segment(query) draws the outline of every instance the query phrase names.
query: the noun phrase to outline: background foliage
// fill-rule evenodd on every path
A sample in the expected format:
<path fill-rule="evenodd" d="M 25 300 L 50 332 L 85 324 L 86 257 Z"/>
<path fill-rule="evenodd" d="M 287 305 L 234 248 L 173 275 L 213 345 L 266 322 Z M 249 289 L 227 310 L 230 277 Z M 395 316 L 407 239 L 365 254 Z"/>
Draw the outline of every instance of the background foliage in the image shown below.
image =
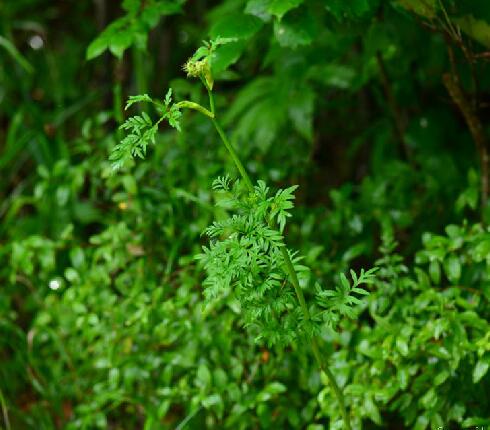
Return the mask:
<path fill-rule="evenodd" d="M 212 65 L 219 110 L 225 127 L 251 175 L 281 189 L 298 184 L 293 220 L 287 226 L 291 245 L 300 252 L 313 275 L 334 291 L 342 282 L 338 274 L 376 265 L 380 268 L 369 295 L 356 306 L 356 319 L 342 321 L 335 330 L 326 322 L 321 326 L 322 354 L 328 356 L 356 429 L 472 428 L 490 424 L 490 336 L 489 332 L 490 260 L 488 177 L 490 78 L 490 5 L 485 0 L 384 0 L 140 0 L 77 2 L 21 0 L 0 3 L 0 282 L 0 422 L 5 429 L 215 429 L 342 428 L 340 412 L 330 387 L 298 340 L 287 348 L 267 345 L 243 325 L 252 318 L 231 295 L 203 305 L 204 264 L 195 258 L 208 241 L 200 235 L 213 220 L 225 220 L 229 208 L 214 204 L 223 197 L 210 187 L 215 178 L 233 170 L 210 123 L 196 112 L 181 116 L 181 134 L 162 123 L 147 146 L 145 162 L 124 161 L 115 175 L 109 155 L 123 137 L 124 101 L 129 95 L 149 93 L 163 100 L 169 86 L 177 99 L 204 99 L 197 82 L 185 80 L 182 65 L 204 38 L 234 38 L 217 48 Z M 303 282 L 306 298 L 316 295 L 312 284 Z"/>

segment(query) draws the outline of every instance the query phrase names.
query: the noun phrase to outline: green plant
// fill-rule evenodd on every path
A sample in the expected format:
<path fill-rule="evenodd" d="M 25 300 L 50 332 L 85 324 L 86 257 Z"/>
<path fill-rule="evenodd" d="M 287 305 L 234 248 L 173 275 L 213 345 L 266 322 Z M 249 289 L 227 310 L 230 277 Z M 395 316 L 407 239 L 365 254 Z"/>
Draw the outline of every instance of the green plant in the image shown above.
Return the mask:
<path fill-rule="evenodd" d="M 373 283 L 374 269 L 361 273 L 359 277 L 351 270 L 353 285 L 342 274 L 340 286 L 335 290 L 323 290 L 316 281 L 318 306 L 324 310 L 312 314 L 306 302 L 298 273 L 305 272 L 306 268 L 299 264 L 301 259 L 285 245 L 284 231 L 293 203 L 295 186 L 277 192 L 271 197 L 266 182 L 260 181 L 254 186 L 246 170 L 218 121 L 213 93 L 212 59 L 216 47 L 230 41 L 225 39 L 219 39 L 204 44 L 183 67 L 188 76 L 200 79 L 209 94 L 209 109 L 191 101 L 172 103 L 170 89 L 162 104 L 146 95 L 130 97 L 126 109 L 136 102 L 151 102 L 156 108 L 160 118 L 154 124 L 147 114 L 129 118 L 120 128 L 133 131 L 122 142 L 115 147 L 111 156 L 114 169 L 119 169 L 124 160 L 145 155 L 147 146 L 154 139 L 159 123 L 166 119 L 171 126 L 180 130 L 179 119 L 183 108 L 193 109 L 209 117 L 242 178 L 245 190 L 241 188 L 239 180 L 233 185 L 228 177 L 218 178 L 213 184 L 213 189 L 230 195 L 230 199 L 224 202 L 225 206 L 236 213 L 228 219 L 215 223 L 205 231 L 213 242 L 199 257 L 209 275 L 204 283 L 206 298 L 211 299 L 228 295 L 233 291 L 244 311 L 246 324 L 257 327 L 257 340 L 265 339 L 269 344 L 279 343 L 288 344 L 300 337 L 307 339 L 319 368 L 325 372 L 337 398 L 346 430 L 351 430 L 350 419 L 345 404 L 344 396 L 320 351 L 318 336 L 321 324 L 326 322 L 332 328 L 338 324 L 340 316 L 355 317 L 355 306 L 361 302 L 356 296 L 369 294 L 359 286 Z M 309 283 L 307 276 L 302 283 Z M 287 284 L 293 285 L 292 291 Z"/>
<path fill-rule="evenodd" d="M 464 225 L 449 225 L 444 235 L 424 234 L 422 249 L 417 253 L 414 267 L 408 269 L 401 256 L 395 250 L 397 246 L 391 229 L 385 230 L 381 251 L 383 256 L 377 263 L 380 267 L 377 283 L 377 291 L 368 297 L 370 314 L 377 323 L 375 327 L 367 330 L 358 346 L 359 353 L 371 357 L 378 374 L 366 378 L 365 369 L 362 365 L 354 380 L 352 389 L 363 389 L 361 385 L 380 388 L 379 400 L 400 411 L 406 426 L 417 429 L 448 425 L 451 421 L 464 428 L 476 425 L 488 425 L 486 413 L 488 398 L 480 391 L 484 386 L 478 384 L 487 373 L 488 323 L 488 268 L 487 251 L 489 230 L 477 224 L 471 227 Z M 474 396 L 482 396 L 483 404 L 471 401 Z M 388 386 L 381 381 L 392 380 Z"/>
<path fill-rule="evenodd" d="M 42 0 L 0 2 L 0 392 L 0 427 L 8 430 L 97 429 L 191 430 L 214 429 L 346 429 L 334 389 L 311 355 L 312 333 L 343 395 L 353 430 L 459 428 L 489 425 L 488 256 L 488 129 L 490 8 L 487 1 L 353 0 L 222 0 L 218 1 L 132 0 L 65 3 Z M 224 145 L 218 146 L 215 119 L 252 181 L 249 189 Z M 281 250 L 287 249 L 311 318 L 307 324 Z M 362 267 L 380 267 L 366 297 L 354 281 Z M 168 100 L 139 96 L 124 130 L 124 99 L 129 94 L 163 94 L 170 87 Z M 185 66 L 199 80 L 182 79 L 182 65 L 202 39 L 210 39 Z M 203 82 L 212 91 L 214 115 Z"/>
<path fill-rule="evenodd" d="M 130 47 L 133 46 L 142 51 L 146 49 L 148 34 L 151 29 L 156 26 L 162 16 L 171 15 L 181 12 L 182 5 L 185 0 L 171 0 L 159 1 L 151 0 L 143 4 L 138 0 L 124 0 L 122 5 L 125 15 L 117 19 L 101 32 L 95 40 L 88 46 L 86 54 L 87 59 L 92 59 L 100 55 L 108 49 L 115 57 L 122 58 L 124 51 Z"/>

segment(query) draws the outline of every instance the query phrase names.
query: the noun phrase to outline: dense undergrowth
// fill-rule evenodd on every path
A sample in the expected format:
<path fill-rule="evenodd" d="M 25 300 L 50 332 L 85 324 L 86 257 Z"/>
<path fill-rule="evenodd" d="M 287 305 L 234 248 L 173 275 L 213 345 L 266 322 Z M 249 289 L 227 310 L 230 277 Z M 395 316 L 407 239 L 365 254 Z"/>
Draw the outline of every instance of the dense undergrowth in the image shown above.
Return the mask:
<path fill-rule="evenodd" d="M 222 1 L 148 0 L 53 2 L 45 0 L 6 1 L 0 5 L 0 427 L 7 429 L 348 429 L 434 429 L 487 428 L 490 424 L 490 232 L 489 228 L 490 8 L 487 1 L 421 0 L 226 0 Z"/>

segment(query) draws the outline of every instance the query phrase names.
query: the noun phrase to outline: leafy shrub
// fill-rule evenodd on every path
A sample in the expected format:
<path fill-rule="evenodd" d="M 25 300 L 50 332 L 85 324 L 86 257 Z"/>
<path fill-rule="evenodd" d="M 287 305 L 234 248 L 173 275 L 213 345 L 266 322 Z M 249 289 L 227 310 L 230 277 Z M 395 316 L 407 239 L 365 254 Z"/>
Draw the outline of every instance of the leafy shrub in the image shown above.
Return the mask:
<path fill-rule="evenodd" d="M 219 2 L 152 1 L 80 2 L 67 7 L 42 0 L 28 0 L 0 5 L 0 267 L 0 427 L 8 429 L 174 429 L 327 428 L 380 429 L 475 428 L 489 425 L 489 322 L 488 96 L 490 83 L 487 71 L 490 12 L 487 2 L 415 1 L 226 0 Z M 378 267 L 375 277 L 361 268 Z M 203 38 L 206 42 L 186 63 Z"/>

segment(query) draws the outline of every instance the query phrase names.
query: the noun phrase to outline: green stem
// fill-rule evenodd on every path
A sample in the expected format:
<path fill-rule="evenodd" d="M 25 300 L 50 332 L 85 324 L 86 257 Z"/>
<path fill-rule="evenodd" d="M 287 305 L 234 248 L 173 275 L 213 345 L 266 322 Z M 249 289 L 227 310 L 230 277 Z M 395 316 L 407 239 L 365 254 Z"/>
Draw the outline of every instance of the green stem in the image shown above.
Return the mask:
<path fill-rule="evenodd" d="M 326 363 L 323 362 L 316 337 L 312 337 L 311 342 L 312 351 L 319 368 L 325 373 L 333 389 L 338 401 L 346 430 L 351 430 L 350 419 L 345 406 L 345 402 L 343 394 L 335 379 L 334 375 Z M 213 115 L 212 121 L 223 143 L 230 155 L 241 175 L 246 185 L 250 192 L 254 192 L 254 187 L 250 178 L 239 158 L 223 130 L 216 119 L 215 112 L 214 98 L 209 88 L 207 88 L 209 97 L 211 111 Z M 309 321 L 311 317 L 310 313 L 293 264 L 286 246 L 281 246 L 281 252 L 285 265 L 285 270 L 288 275 L 293 286 L 299 303 L 303 312 L 305 320 Z"/>
<path fill-rule="evenodd" d="M 149 61 L 145 57 L 145 52 L 139 48 L 133 46 L 132 52 L 133 56 L 133 60 L 135 75 L 137 94 L 144 94 L 148 93 L 148 87 L 147 74 L 145 68 L 145 61 Z"/>
<path fill-rule="evenodd" d="M 118 141 L 121 141 L 123 137 L 123 132 L 119 127 L 124 121 L 124 114 L 122 96 L 123 67 L 123 63 L 122 60 L 117 60 L 114 64 L 114 73 L 113 96 L 113 112 L 114 118 L 117 124 L 116 135 Z"/>
<path fill-rule="evenodd" d="M 326 375 L 334 391 L 339 403 L 342 416 L 345 424 L 346 430 L 351 430 L 350 419 L 346 410 L 344 396 L 332 372 L 326 363 L 323 363 L 318 343 L 317 337 L 313 336 L 311 339 L 312 350 L 316 361 L 319 367 Z M 289 276 L 304 315 L 305 320 L 309 321 L 311 318 L 309 310 L 302 290 L 299 284 L 298 277 L 288 252 L 286 246 L 282 246 L 281 251 L 282 255 L 285 262 L 286 270 Z"/>
<path fill-rule="evenodd" d="M 0 388 L 0 405 L 2 410 L 3 416 L 3 422 L 4 420 L 6 430 L 11 430 L 7 406 L 5 399 L 1 390 Z"/>
<path fill-rule="evenodd" d="M 249 176 L 235 151 L 218 122 L 214 117 L 212 121 L 221 139 L 224 144 L 237 168 L 245 183 L 250 192 L 254 192 L 254 188 Z"/>
<path fill-rule="evenodd" d="M 210 109 L 214 116 L 215 112 L 215 107 L 214 98 L 211 90 L 204 81 L 203 81 L 208 93 L 210 106 Z"/>
<path fill-rule="evenodd" d="M 185 100 L 180 102 L 175 105 L 180 108 L 184 108 L 196 110 L 202 113 L 210 118 L 214 118 L 214 113 L 208 110 L 197 103 Z"/>
<path fill-rule="evenodd" d="M 333 389 L 339 403 L 341 413 L 345 426 L 346 430 L 351 430 L 350 418 L 348 414 L 346 409 L 344 396 L 342 391 L 338 385 L 336 381 L 335 377 L 330 369 L 327 364 L 323 365 L 317 339 L 316 337 L 312 337 L 311 341 L 313 353 L 320 369 L 324 371 Z"/>

